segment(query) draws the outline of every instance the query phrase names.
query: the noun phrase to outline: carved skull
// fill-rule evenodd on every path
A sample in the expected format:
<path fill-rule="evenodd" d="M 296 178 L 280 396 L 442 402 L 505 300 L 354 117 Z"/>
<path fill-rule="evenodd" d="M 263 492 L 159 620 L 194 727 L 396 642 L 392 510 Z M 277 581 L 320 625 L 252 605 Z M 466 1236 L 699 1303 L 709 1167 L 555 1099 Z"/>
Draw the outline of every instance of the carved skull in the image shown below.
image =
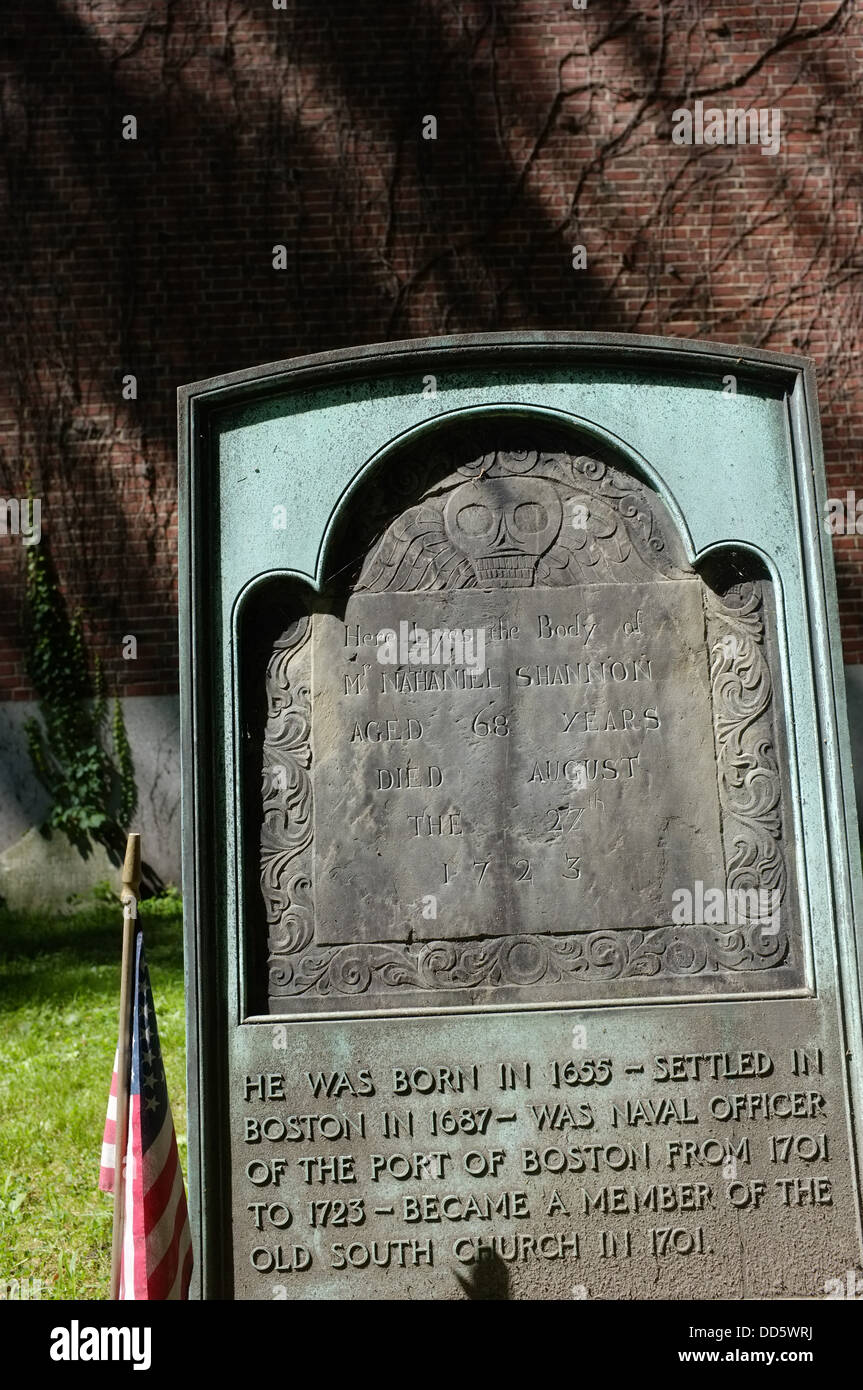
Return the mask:
<path fill-rule="evenodd" d="M 533 585 L 538 560 L 554 543 L 562 523 L 562 505 L 554 485 L 542 479 L 521 477 L 502 477 L 468 482 L 455 489 L 448 499 L 444 511 L 444 522 L 447 534 L 454 546 L 470 558 L 480 587 L 524 587 Z"/>

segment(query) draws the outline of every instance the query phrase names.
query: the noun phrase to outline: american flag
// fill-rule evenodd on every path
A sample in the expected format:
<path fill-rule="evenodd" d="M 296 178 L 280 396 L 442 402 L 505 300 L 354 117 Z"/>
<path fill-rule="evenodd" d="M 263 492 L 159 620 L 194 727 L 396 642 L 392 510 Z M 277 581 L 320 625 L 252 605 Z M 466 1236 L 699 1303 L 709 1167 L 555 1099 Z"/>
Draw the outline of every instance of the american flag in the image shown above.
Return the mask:
<path fill-rule="evenodd" d="M 186 1300 L 192 1269 L 191 1239 L 184 1185 L 159 1042 L 155 1011 L 143 945 L 143 933 L 138 929 L 135 942 L 135 966 L 131 1028 L 131 1069 L 125 1173 L 124 1216 L 119 1298 L 125 1300 Z M 115 1057 L 100 1168 L 100 1189 L 113 1192 L 116 1160 L 117 1061 Z"/>

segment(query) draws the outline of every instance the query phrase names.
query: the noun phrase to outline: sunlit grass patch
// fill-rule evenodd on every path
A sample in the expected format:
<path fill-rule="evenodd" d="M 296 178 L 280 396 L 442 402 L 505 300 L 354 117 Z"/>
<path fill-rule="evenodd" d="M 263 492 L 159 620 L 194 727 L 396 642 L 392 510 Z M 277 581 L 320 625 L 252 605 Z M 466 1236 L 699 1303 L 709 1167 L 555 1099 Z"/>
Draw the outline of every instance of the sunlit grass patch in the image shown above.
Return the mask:
<path fill-rule="evenodd" d="M 112 1199 L 98 1190 L 100 1150 L 117 1033 L 122 912 L 117 905 L 97 904 L 60 918 L 0 913 L 0 1291 L 10 1279 L 40 1281 L 42 1298 L 107 1298 L 109 1293 Z M 146 947 L 169 1091 L 184 1169 L 186 1116 L 182 936 L 182 916 L 179 904 L 162 904 L 148 915 L 142 904 Z"/>

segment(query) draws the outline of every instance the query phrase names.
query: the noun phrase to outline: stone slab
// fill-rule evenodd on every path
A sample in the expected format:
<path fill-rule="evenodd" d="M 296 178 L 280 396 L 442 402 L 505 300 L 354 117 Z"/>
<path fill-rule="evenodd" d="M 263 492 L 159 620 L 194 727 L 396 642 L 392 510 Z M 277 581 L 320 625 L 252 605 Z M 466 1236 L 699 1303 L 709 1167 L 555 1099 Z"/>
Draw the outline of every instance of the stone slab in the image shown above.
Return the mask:
<path fill-rule="evenodd" d="M 191 1200 L 200 1296 L 250 1299 L 819 1298 L 860 1265 L 861 1034 L 857 931 L 860 872 L 831 552 L 819 521 L 825 495 L 812 370 L 804 360 L 698 343 L 539 334 L 387 345 L 241 373 L 181 392 L 184 850 L 189 995 Z M 379 633 L 407 629 L 484 632 L 485 661 L 450 660 L 448 687 L 429 655 L 381 663 Z M 652 700 L 610 700 L 610 689 L 650 684 Z M 579 665 L 595 640 L 599 677 L 583 680 Z M 581 872 L 554 892 L 558 855 Z M 650 661 L 650 680 L 630 681 L 627 659 Z M 739 889 L 757 895 L 741 918 L 728 909 Z M 430 371 L 447 386 L 432 398 L 420 389 Z M 601 785 L 589 830 L 591 779 Z M 722 389 L 732 365 L 738 393 Z"/>

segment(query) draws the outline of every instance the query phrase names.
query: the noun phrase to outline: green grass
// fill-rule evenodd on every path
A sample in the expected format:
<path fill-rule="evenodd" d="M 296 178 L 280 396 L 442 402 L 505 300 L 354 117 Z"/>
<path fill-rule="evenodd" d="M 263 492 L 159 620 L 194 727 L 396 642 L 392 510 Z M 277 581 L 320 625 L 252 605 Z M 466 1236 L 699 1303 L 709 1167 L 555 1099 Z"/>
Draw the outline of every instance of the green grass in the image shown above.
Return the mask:
<path fill-rule="evenodd" d="M 0 913 L 0 1298 L 9 1280 L 40 1280 L 42 1299 L 109 1298 L 112 1198 L 98 1190 L 100 1152 L 117 1034 L 122 911 L 117 904 L 90 904 L 65 917 Z M 185 1043 L 181 907 L 174 901 L 142 906 L 146 949 L 169 1090 L 184 1172 L 186 1156 Z"/>

